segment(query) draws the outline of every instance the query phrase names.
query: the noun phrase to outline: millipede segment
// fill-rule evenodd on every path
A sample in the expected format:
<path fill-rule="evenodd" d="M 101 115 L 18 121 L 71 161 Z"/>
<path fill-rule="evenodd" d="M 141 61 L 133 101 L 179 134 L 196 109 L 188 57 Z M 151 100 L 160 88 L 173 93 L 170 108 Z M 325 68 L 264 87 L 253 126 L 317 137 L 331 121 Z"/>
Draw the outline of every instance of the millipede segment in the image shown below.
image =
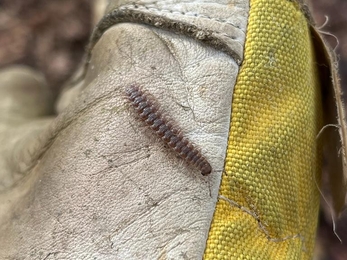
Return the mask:
<path fill-rule="evenodd" d="M 149 98 L 138 86 L 131 86 L 126 89 L 126 93 L 128 98 L 135 110 L 139 115 L 140 119 L 146 123 L 148 127 L 154 131 L 164 142 L 182 158 L 187 162 L 195 166 L 200 170 L 202 175 L 206 175 L 210 174 L 212 170 L 211 166 L 204 156 L 200 152 L 190 141 L 181 134 L 181 131 L 173 126 L 169 121 L 159 110 L 159 105 L 153 98 Z"/>

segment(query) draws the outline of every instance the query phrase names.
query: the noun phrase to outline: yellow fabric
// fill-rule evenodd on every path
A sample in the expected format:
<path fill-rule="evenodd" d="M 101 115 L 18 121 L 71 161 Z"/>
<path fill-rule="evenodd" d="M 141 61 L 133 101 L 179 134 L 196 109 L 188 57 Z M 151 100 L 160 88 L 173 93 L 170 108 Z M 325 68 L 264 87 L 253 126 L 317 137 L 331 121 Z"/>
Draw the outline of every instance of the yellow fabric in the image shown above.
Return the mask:
<path fill-rule="evenodd" d="M 288 0 L 251 0 L 251 4 L 245 49 L 245 58 L 239 74 L 233 97 L 231 126 L 226 159 L 225 170 L 222 177 L 220 192 L 205 251 L 205 259 L 311 259 L 313 252 L 319 204 L 319 194 L 316 183 L 320 178 L 320 148 L 315 138 L 322 125 L 321 96 L 313 49 L 307 22 L 296 3 Z"/>

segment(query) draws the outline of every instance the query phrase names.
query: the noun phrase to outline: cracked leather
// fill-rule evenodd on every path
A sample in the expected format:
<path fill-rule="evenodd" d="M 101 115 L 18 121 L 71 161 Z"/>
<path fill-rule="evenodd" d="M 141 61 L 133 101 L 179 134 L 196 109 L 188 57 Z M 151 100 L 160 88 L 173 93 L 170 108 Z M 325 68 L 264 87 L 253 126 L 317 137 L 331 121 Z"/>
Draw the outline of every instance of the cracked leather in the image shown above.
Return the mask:
<path fill-rule="evenodd" d="M 31 124 L 36 126 L 22 140 L 21 150 L 14 142 L 8 142 L 7 151 L 2 150 L 0 155 L 3 159 L 11 152 L 11 158 L 6 160 L 11 166 L 25 165 L 18 168 L 17 177 L 7 182 L 0 194 L 0 258 L 31 259 L 202 259 L 210 225 L 213 215 L 224 164 L 231 113 L 232 95 L 240 64 L 242 60 L 249 5 L 248 1 L 155 1 L 112 1 L 93 33 L 82 78 L 64 90 L 57 105 L 58 116 L 37 127 L 42 117 L 33 118 Z M 137 116 L 125 96 L 125 89 L 131 85 L 138 85 L 149 95 L 156 99 L 164 113 L 183 134 L 196 145 L 212 166 L 212 174 L 203 177 L 198 169 L 186 163 L 168 148 Z M 13 175 L 12 167 L 2 173 L 3 178 Z M 7 136 L 8 140 L 15 139 L 18 132 Z"/>

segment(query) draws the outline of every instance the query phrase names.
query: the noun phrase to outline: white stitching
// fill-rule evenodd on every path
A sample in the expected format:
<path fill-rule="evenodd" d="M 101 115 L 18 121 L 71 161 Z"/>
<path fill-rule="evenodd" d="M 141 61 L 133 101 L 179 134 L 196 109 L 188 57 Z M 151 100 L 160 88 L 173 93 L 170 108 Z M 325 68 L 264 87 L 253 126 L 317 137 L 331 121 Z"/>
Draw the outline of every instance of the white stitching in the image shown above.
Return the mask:
<path fill-rule="evenodd" d="M 175 11 L 167 9 L 161 9 L 154 7 L 149 7 L 145 5 L 137 5 L 136 4 L 137 8 L 143 7 L 147 9 L 147 10 L 151 10 L 161 12 L 168 12 L 173 14 L 177 14 L 186 16 L 191 17 L 203 18 L 219 22 L 230 25 L 236 28 L 241 29 L 240 26 L 238 26 L 230 22 L 229 20 L 225 19 L 217 18 L 209 16 L 191 12 L 183 12 Z M 155 3 L 150 3 L 154 5 L 155 5 L 156 1 Z"/>
<path fill-rule="evenodd" d="M 175 11 L 167 9 L 161 9 L 154 7 L 149 7 L 145 5 L 133 4 L 127 4 L 129 5 L 124 5 L 119 7 L 119 9 L 126 9 L 131 10 L 132 8 L 139 9 L 145 9 L 149 11 L 167 13 L 181 15 L 196 18 L 202 18 L 207 19 L 225 24 L 227 24 L 233 27 L 241 30 L 240 26 L 237 26 L 229 21 L 225 19 L 216 18 L 199 14 L 198 13 L 188 12 L 183 12 Z M 220 32 L 219 32 L 215 32 L 219 34 L 224 34 Z M 233 38 L 229 36 L 229 38 L 234 39 L 236 38 Z M 154 4 L 156 3 L 152 3 L 150 4 Z"/>
<path fill-rule="evenodd" d="M 269 232 L 266 228 L 267 225 L 262 222 L 260 218 L 256 212 L 252 210 L 242 206 L 235 201 L 232 200 L 222 195 L 218 195 L 219 199 L 223 200 L 229 203 L 230 206 L 233 206 L 248 214 L 254 218 L 258 223 L 260 230 L 262 230 L 265 235 L 269 241 L 276 242 L 282 242 L 290 239 L 294 239 L 299 238 L 304 244 L 304 239 L 300 233 L 293 235 L 289 235 L 281 238 L 272 237 L 269 233 Z"/>
<path fill-rule="evenodd" d="M 153 7 L 154 10 L 159 11 L 174 13 L 194 17 L 199 17 L 208 19 L 223 23 L 228 24 L 236 28 L 241 29 L 239 26 L 237 26 L 226 19 L 216 18 L 191 12 L 186 12 L 188 13 L 182 12 L 177 12 L 167 9 L 161 9 Z M 157 4 L 162 2 L 166 3 L 166 1 L 165 0 L 163 1 L 155 1 L 145 4 L 136 4 L 138 3 L 126 4 L 135 6 L 135 8 L 142 7 L 147 8 L 145 9 L 151 8 L 146 5 L 157 5 Z M 189 4 L 196 2 L 200 4 L 202 4 L 198 1 L 190 1 L 185 3 L 191 3 Z M 239 4 L 238 2 L 235 4 Z"/>

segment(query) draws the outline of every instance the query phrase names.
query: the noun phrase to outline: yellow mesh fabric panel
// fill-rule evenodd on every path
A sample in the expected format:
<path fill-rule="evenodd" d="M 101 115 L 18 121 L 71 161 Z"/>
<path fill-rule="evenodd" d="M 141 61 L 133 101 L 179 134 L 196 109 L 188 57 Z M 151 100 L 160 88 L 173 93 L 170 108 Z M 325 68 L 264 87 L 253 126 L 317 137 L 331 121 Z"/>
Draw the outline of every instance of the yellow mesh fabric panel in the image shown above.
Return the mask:
<path fill-rule="evenodd" d="M 220 192 L 205 251 L 205 259 L 310 259 L 313 252 L 319 204 L 319 194 L 315 181 L 320 179 L 320 154 L 316 136 L 321 126 L 321 96 L 313 50 L 307 21 L 295 3 L 287 0 L 251 0 L 249 22 L 246 39 L 245 58 L 239 74 L 233 97 L 231 126 L 225 168 L 222 178 Z"/>

